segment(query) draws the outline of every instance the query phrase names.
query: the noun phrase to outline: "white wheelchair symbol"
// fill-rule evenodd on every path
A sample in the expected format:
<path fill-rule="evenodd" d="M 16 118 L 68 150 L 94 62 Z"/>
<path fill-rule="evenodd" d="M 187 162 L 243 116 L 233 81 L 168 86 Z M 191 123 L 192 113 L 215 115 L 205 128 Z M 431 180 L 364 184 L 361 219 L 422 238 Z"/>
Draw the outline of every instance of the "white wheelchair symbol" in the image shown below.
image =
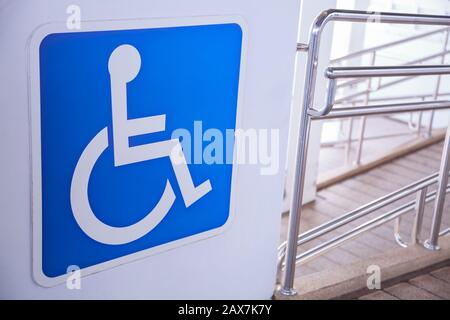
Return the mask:
<path fill-rule="evenodd" d="M 208 179 L 196 187 L 193 182 L 179 141 L 175 139 L 130 147 L 128 137 L 163 131 L 165 130 L 165 114 L 133 119 L 128 119 L 127 112 L 127 83 L 131 82 L 139 73 L 141 66 L 141 58 L 137 49 L 130 45 L 121 45 L 114 50 L 109 58 L 108 67 L 111 81 L 112 121 L 114 160 L 114 166 L 120 166 L 169 156 L 186 207 L 188 207 L 212 190 L 211 184 Z M 138 239 L 145 235 L 158 225 L 168 213 L 174 203 L 176 196 L 169 180 L 167 180 L 162 196 L 154 208 L 141 220 L 129 226 L 121 227 L 115 227 L 104 223 L 97 218 L 90 205 L 88 195 L 88 186 L 91 173 L 96 162 L 108 146 L 108 129 L 106 126 L 91 140 L 82 153 L 75 168 L 71 183 L 70 200 L 73 214 L 79 226 L 89 237 L 104 244 L 115 245 L 128 243 Z"/>

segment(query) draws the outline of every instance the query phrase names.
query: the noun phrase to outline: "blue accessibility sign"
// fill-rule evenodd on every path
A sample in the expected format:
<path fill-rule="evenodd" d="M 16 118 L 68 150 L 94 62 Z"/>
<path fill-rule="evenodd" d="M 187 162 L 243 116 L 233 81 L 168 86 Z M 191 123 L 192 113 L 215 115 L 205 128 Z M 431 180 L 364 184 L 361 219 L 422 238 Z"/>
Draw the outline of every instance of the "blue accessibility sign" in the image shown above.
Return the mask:
<path fill-rule="evenodd" d="M 32 104 L 34 251 L 34 276 L 40 284 L 49 285 L 62 281 L 69 266 L 77 266 L 87 274 L 220 233 L 230 218 L 234 167 L 232 163 L 190 163 L 181 140 L 171 134 L 181 127 L 194 135 L 194 123 L 201 121 L 203 128 L 213 128 L 223 131 L 236 128 L 243 52 L 243 26 L 235 21 L 204 21 L 187 23 L 174 23 L 119 29 L 89 28 L 74 32 L 52 32 L 42 36 L 37 47 L 36 85 L 39 89 Z"/>

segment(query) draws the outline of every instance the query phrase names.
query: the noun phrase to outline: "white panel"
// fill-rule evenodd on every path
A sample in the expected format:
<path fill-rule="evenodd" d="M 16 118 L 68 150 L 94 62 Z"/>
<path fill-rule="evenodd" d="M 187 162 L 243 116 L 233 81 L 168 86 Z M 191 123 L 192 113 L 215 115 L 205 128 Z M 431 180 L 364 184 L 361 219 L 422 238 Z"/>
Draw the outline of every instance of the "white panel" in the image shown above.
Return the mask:
<path fill-rule="evenodd" d="M 236 188 L 236 217 L 227 231 L 219 236 L 191 244 L 83 278 L 81 290 L 68 290 L 64 284 L 51 288 L 40 287 L 32 280 L 30 191 L 31 185 L 28 101 L 27 90 L 27 43 L 33 30 L 44 23 L 66 21 L 66 7 L 73 1 L 38 1 L 13 0 L 0 2 L 0 106 L 0 145 L 2 152 L 0 165 L 0 298 L 236 298 L 269 299 L 274 289 L 277 250 L 283 189 L 283 172 L 269 176 L 260 176 L 260 168 L 254 165 L 240 166 L 238 175 L 241 182 Z M 248 43 L 246 79 L 242 119 L 244 128 L 280 128 L 280 150 L 286 150 L 287 129 L 293 77 L 299 6 L 299 0 L 272 1 L 268 0 L 251 1 L 233 0 L 212 1 L 204 0 L 181 1 L 171 0 L 114 0 L 104 1 L 80 0 L 76 3 L 82 8 L 82 19 L 91 20 L 224 15 L 241 15 L 248 27 Z M 280 168 L 284 168 L 285 156 L 281 151 Z"/>

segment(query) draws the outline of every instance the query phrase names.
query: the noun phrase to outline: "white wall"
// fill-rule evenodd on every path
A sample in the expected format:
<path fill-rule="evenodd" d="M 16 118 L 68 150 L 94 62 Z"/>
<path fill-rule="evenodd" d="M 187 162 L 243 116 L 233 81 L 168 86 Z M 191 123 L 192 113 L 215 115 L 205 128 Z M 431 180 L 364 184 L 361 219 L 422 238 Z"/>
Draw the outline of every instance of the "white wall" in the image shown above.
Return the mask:
<path fill-rule="evenodd" d="M 63 284 L 49 289 L 38 286 L 32 279 L 30 188 L 30 167 L 26 45 L 32 31 L 41 24 L 51 21 L 66 21 L 66 7 L 74 2 L 65 0 L 53 1 L 10 0 L 0 2 L 0 129 L 0 178 L 0 298 L 234 298 L 269 299 L 274 288 L 280 221 L 284 176 L 283 172 L 273 176 L 261 176 L 258 166 L 244 166 L 239 169 L 237 211 L 233 224 L 224 234 L 156 255 L 83 278 L 81 290 L 67 290 Z M 77 4 L 82 8 L 82 19 L 89 20 L 229 14 L 239 14 L 247 21 L 249 45 L 242 119 L 244 128 L 280 128 L 280 150 L 286 150 L 287 130 L 294 68 L 299 6 L 299 0 L 274 1 L 270 0 L 226 0 L 219 1 L 197 0 L 186 1 L 166 0 L 96 0 L 77 0 Z M 286 158 L 283 152 L 279 163 L 283 167 Z"/>

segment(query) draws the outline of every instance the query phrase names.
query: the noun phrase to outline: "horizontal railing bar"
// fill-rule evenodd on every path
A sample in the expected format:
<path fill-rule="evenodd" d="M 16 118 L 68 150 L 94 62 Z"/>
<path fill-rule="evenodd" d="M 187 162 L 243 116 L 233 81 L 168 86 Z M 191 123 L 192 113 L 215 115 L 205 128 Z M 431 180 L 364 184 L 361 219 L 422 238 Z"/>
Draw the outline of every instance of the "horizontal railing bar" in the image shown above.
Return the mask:
<path fill-rule="evenodd" d="M 443 56 L 447 56 L 450 52 L 450 50 L 445 50 L 447 51 L 440 52 L 414 60 L 406 62 L 407 63 L 401 64 L 404 66 L 416 64 L 424 62 L 430 60 L 438 58 Z M 336 88 L 341 89 L 341 88 L 351 86 L 366 81 L 366 79 L 357 78 L 351 80 L 339 83 L 336 86 Z"/>
<path fill-rule="evenodd" d="M 301 245 L 317 238 L 346 224 L 365 216 L 390 204 L 414 193 L 437 182 L 438 172 L 399 189 L 384 196 L 370 202 L 360 207 L 345 214 L 335 218 L 323 224 L 309 230 L 303 233 L 298 236 L 297 245 Z M 285 242 L 279 246 L 278 250 L 283 250 L 286 243 Z"/>
<path fill-rule="evenodd" d="M 445 236 L 449 234 L 450 234 L 450 228 L 448 228 L 444 230 L 439 233 L 439 236 Z"/>
<path fill-rule="evenodd" d="M 410 211 L 414 208 L 414 202 L 408 206 L 405 205 L 380 216 L 361 225 L 332 239 L 325 242 L 296 256 L 296 263 L 304 263 L 315 257 L 323 254 L 334 248 L 339 246 L 348 241 L 353 239 L 358 236 L 364 233 L 382 225 Z"/>
<path fill-rule="evenodd" d="M 374 76 L 400 76 L 410 74 L 411 76 L 422 75 L 437 75 L 450 74 L 450 66 L 431 66 L 423 66 L 377 67 L 349 67 L 335 68 L 331 67 L 326 70 L 325 75 L 329 78 L 329 82 L 327 92 L 326 106 L 321 109 L 310 108 L 308 111 L 309 115 L 315 118 L 329 114 L 335 104 L 339 103 L 344 99 L 348 99 L 353 96 L 357 96 L 361 93 L 352 94 L 337 100 L 335 99 L 336 91 L 337 79 L 348 77 L 351 73 L 351 77 L 358 76 L 370 76 L 371 73 Z M 367 106 L 363 106 L 361 111 L 368 112 L 370 116 L 374 109 L 368 110 Z M 390 85 L 404 81 L 406 79 L 403 78 L 389 83 Z M 419 111 L 434 110 L 428 106 L 423 110 L 412 110 L 415 111 Z M 370 88 L 363 91 L 367 94 L 373 91 Z M 410 111 L 393 111 L 396 112 L 412 112 Z M 428 105 L 430 102 L 422 102 Z M 411 79 L 411 77 L 405 77 L 407 79 Z M 382 107 L 392 106 L 390 105 L 386 105 Z M 380 89 L 381 85 L 377 88 Z M 394 106 L 399 107 L 399 105 Z"/>
<path fill-rule="evenodd" d="M 318 120 L 333 119 L 366 116 L 386 114 L 399 113 L 423 111 L 450 109 L 450 101 L 426 101 L 424 102 L 394 104 L 389 104 L 366 106 L 347 107 L 334 109 L 327 114 L 323 115 L 317 115 L 311 112 L 310 115 L 312 120 Z"/>
<path fill-rule="evenodd" d="M 296 263 L 303 263 L 314 257 L 322 254 L 360 235 L 365 232 L 369 231 L 395 219 L 409 212 L 414 209 L 417 200 L 413 200 L 399 207 L 377 217 L 359 226 L 323 243 L 296 256 Z M 427 194 L 426 202 L 429 202 L 435 199 L 436 195 L 436 190 Z M 450 193 L 450 185 L 447 185 L 446 193 Z"/>
<path fill-rule="evenodd" d="M 379 91 L 403 82 L 414 79 L 416 77 L 414 76 L 407 76 L 400 79 L 395 80 L 378 86 L 376 91 Z M 450 51 L 450 50 L 448 50 L 444 52 L 446 53 L 438 53 L 433 56 L 423 57 L 406 63 L 403 65 L 413 65 L 421 63 L 438 57 L 442 55 L 447 55 Z M 357 92 L 346 96 L 340 97 L 339 98 L 335 100 L 335 103 L 348 100 L 349 99 L 367 94 L 367 90 L 362 90 L 364 91 Z M 363 82 L 368 80 L 367 79 L 359 78 L 351 80 L 352 81 L 359 81 Z M 337 83 L 336 88 L 340 87 Z"/>
<path fill-rule="evenodd" d="M 327 14 L 328 21 L 364 22 L 367 23 L 369 18 L 375 20 L 372 22 L 381 23 L 406 24 L 415 25 L 441 25 L 450 26 L 450 17 L 445 15 L 437 15 L 415 14 L 402 13 L 380 12 L 374 12 L 370 15 L 365 11 L 347 10 L 333 9 L 323 12 Z M 322 26 L 326 24 L 323 22 Z"/>
<path fill-rule="evenodd" d="M 354 210 L 351 211 L 347 214 L 331 220 L 327 223 L 312 229 L 300 235 L 299 236 L 299 244 L 303 244 L 313 240 L 318 237 L 326 233 L 336 229 L 348 223 L 363 217 L 371 213 L 410 195 L 415 193 L 425 187 L 437 183 L 437 174 L 431 176 L 427 179 L 423 179 L 418 183 L 412 184 L 371 202 Z"/>
<path fill-rule="evenodd" d="M 446 28 L 442 28 L 417 35 L 391 42 L 365 49 L 347 54 L 343 56 L 334 59 L 330 59 L 331 63 L 338 63 L 342 61 L 361 56 L 365 54 L 371 53 L 374 51 L 382 50 L 390 47 L 402 44 L 407 42 L 412 41 L 433 35 L 443 33 L 450 28 L 444 27 Z"/>
<path fill-rule="evenodd" d="M 429 65 L 413 66 L 405 65 L 403 66 L 378 66 L 356 67 L 328 67 L 325 72 L 325 76 L 330 79 L 353 78 L 376 77 L 386 77 L 409 76 L 441 75 L 450 74 L 450 65 L 441 66 L 443 65 Z"/>
<path fill-rule="evenodd" d="M 413 95 L 405 95 L 386 97 L 371 97 L 370 100 L 375 102 L 390 101 L 400 100 L 413 99 L 421 99 L 432 98 L 436 95 L 429 93 L 431 94 Z M 450 92 L 442 92 L 438 94 L 440 98 L 441 97 L 450 96 Z M 363 99 L 356 99 L 351 101 L 353 105 L 353 103 L 360 103 L 366 101 Z M 336 99 L 336 104 L 341 104 L 341 103 L 337 101 L 341 99 Z"/>

